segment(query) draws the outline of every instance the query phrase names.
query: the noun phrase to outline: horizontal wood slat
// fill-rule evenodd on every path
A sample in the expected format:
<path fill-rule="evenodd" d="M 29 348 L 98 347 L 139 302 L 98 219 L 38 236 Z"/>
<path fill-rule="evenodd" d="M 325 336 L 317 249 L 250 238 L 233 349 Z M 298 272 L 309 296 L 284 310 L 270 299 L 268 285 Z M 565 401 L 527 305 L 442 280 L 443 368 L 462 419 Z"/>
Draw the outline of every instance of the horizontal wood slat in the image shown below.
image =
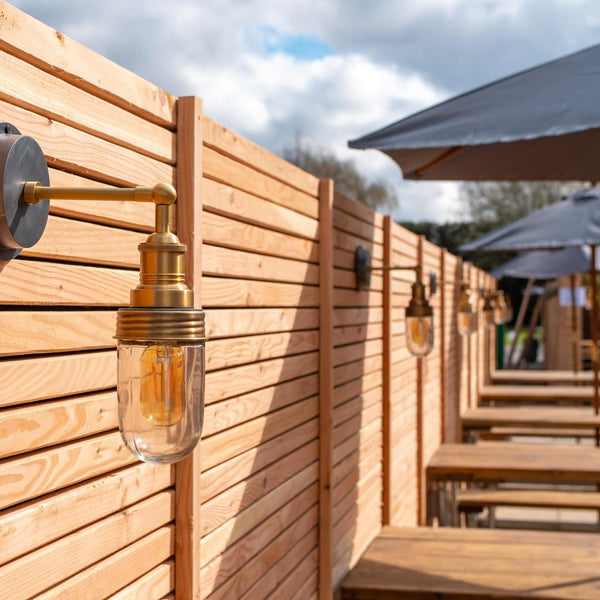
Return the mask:
<path fill-rule="evenodd" d="M 106 476 L 90 480 L 5 511 L 0 516 L 0 536 L 3 542 L 0 546 L 0 565 L 88 525 L 156 493 L 174 484 L 174 469 L 167 465 L 153 465 L 141 463 L 110 474 Z"/>
<path fill-rule="evenodd" d="M 117 405 L 117 396 L 115 392 L 106 392 L 99 394 L 70 398 L 66 400 L 58 400 L 0 411 L 0 458 L 38 449 L 91 435 L 112 429 L 118 426 Z"/>
<path fill-rule="evenodd" d="M 114 184 L 127 186 L 142 185 L 151 185 L 159 181 L 173 184 L 175 176 L 173 167 L 157 160 L 142 156 L 134 151 L 98 138 L 67 125 L 46 118 L 1 100 L 0 109 L 5 120 L 12 123 L 25 135 L 29 135 L 35 139 L 42 148 L 50 165 L 73 171 L 80 175 L 95 177 Z"/>
<path fill-rule="evenodd" d="M 115 351 L 102 351 L 77 354 L 50 356 L 39 358 L 11 359 L 0 361 L 0 379 L 4 382 L 0 389 L 0 407 L 69 395 L 90 392 L 115 386 L 116 380 L 117 357 Z M 65 373 L 69 373 L 68 379 L 60 376 Z"/>
<path fill-rule="evenodd" d="M 84 440 L 29 454 L 0 463 L 0 508 L 4 508 L 85 480 L 134 463 L 136 459 L 125 448 L 118 432 L 100 435 Z"/>
<path fill-rule="evenodd" d="M 46 305 L 125 306 L 129 304 L 129 291 L 136 287 L 139 281 L 138 272 L 124 270 L 17 259 L 9 262 L 1 267 L 0 284 L 0 304 Z"/>
<path fill-rule="evenodd" d="M 25 600 L 70 576 L 119 550 L 171 521 L 174 515 L 174 491 L 165 491 L 35 551 L 0 568 L 0 578 L 3 584 L 3 593 L 16 600 Z M 125 579 L 108 593 L 115 591 L 131 580 L 133 565 L 125 565 L 125 569 L 112 573 L 110 577 L 104 577 L 108 586 L 114 585 L 119 574 Z M 172 545 L 164 537 L 162 541 L 167 552 L 155 562 L 161 562 L 171 554 Z M 66 589 L 73 589 L 72 581 Z M 56 594 L 58 590 L 53 590 L 47 594 Z M 23 581 L 27 581 L 28 585 L 23 587 Z M 58 597 L 51 595 L 46 597 Z"/>
<path fill-rule="evenodd" d="M 251 141 L 221 125 L 208 117 L 203 116 L 203 142 L 207 145 L 244 163 L 258 169 L 268 175 L 285 182 L 314 197 L 318 197 L 319 180 L 314 176 L 271 153 Z"/>
<path fill-rule="evenodd" d="M 245 191 L 310 217 L 317 218 L 318 214 L 318 201 L 315 197 L 297 190 L 282 182 L 267 176 L 239 162 L 233 160 L 205 146 L 203 152 L 203 166 L 205 176 Z"/>
<path fill-rule="evenodd" d="M 8 311 L 0 311 L 0 356 L 58 352 L 112 348 L 116 346 L 114 338 L 116 323 L 116 311 L 91 311 L 87 312 L 59 311 L 16 312 Z"/>
<path fill-rule="evenodd" d="M 149 83 L 143 79 L 22 12 L 3 0 L 1 13 L 3 34 L 0 47 L 15 55 L 80 87 L 155 122 L 170 126 L 175 125 L 175 99 L 164 91 Z"/>
<path fill-rule="evenodd" d="M 82 90 L 11 55 L 0 51 L 0 78 L 4 83 L 0 95 L 2 99 L 38 113 L 50 119 L 54 119 L 133 149 L 139 153 L 152 156 L 163 162 L 175 163 L 174 133 L 122 109 L 94 95 Z"/>

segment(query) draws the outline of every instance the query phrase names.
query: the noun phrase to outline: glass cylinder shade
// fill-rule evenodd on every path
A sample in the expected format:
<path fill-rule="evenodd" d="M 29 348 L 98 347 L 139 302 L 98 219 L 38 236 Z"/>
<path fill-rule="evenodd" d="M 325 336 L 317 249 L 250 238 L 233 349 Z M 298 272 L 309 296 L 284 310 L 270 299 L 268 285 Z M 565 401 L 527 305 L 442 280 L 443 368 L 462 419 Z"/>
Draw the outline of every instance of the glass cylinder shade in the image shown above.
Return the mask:
<path fill-rule="evenodd" d="M 194 342 L 189 344 L 164 341 L 140 343 L 118 341 L 118 406 L 120 431 L 127 448 L 142 460 L 151 463 L 171 463 L 182 459 L 192 451 L 200 439 L 203 421 L 205 362 L 205 349 L 203 343 Z"/>
<path fill-rule="evenodd" d="M 493 326 L 495 323 L 494 316 L 494 312 L 492 309 L 488 309 L 490 310 L 484 308 L 482 311 L 483 321 L 484 326 L 488 328 Z"/>
<path fill-rule="evenodd" d="M 471 309 L 457 312 L 457 327 L 458 333 L 462 336 L 468 336 L 472 333 L 477 330 L 477 313 Z"/>
<path fill-rule="evenodd" d="M 406 340 L 408 349 L 414 356 L 425 356 L 432 350 L 434 341 L 433 316 L 406 316 Z"/>
<path fill-rule="evenodd" d="M 508 313 L 506 303 L 504 297 L 500 294 L 495 300 L 493 308 L 493 320 L 496 325 L 504 324 L 507 320 L 506 318 Z"/>

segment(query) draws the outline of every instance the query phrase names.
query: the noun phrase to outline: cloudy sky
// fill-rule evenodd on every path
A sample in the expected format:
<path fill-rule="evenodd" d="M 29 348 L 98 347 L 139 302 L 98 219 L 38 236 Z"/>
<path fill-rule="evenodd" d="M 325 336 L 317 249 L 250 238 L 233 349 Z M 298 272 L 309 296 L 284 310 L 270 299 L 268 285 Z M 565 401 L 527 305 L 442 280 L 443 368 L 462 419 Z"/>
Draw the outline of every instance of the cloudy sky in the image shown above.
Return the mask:
<path fill-rule="evenodd" d="M 457 183 L 404 182 L 395 163 L 379 152 L 349 150 L 346 142 L 446 98 L 514 72 L 600 42 L 600 5 L 594 0 L 98 0 L 12 0 L 13 5 L 176 95 L 196 95 L 203 98 L 205 114 L 279 154 L 299 136 L 307 143 L 333 152 L 341 158 L 352 158 L 363 175 L 375 179 L 383 178 L 396 188 L 401 204 L 394 217 L 403 220 L 455 220 L 461 217 Z"/>

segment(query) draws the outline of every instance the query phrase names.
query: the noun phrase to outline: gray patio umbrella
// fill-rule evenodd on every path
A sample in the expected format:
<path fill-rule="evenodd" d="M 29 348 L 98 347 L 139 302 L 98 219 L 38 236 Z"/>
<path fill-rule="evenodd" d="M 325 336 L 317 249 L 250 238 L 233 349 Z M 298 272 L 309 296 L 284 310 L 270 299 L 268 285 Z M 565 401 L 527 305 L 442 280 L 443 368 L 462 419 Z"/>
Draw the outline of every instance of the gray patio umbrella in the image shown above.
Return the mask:
<path fill-rule="evenodd" d="M 379 149 L 398 162 L 405 179 L 444 180 L 572 180 L 597 181 L 600 177 L 600 152 L 595 151 L 600 145 L 600 104 L 597 100 L 597 92 L 600 87 L 600 44 L 584 50 L 512 75 L 453 98 L 349 142 L 350 147 L 360 149 Z"/>
<path fill-rule="evenodd" d="M 594 374 L 594 408 L 597 415 L 600 411 L 599 392 L 598 387 L 599 369 L 597 353 L 598 334 L 597 329 L 597 318 L 598 312 L 596 282 L 596 247 L 600 242 L 600 189 L 591 188 L 576 192 L 553 204 L 532 213 L 514 222 L 500 227 L 460 247 L 460 252 L 485 251 L 519 251 L 564 248 L 575 246 L 589 245 L 591 250 L 589 260 L 589 268 L 591 277 L 592 309 L 591 322 L 592 346 L 592 362 Z M 600 445 L 600 431 L 596 430 L 596 445 Z"/>
<path fill-rule="evenodd" d="M 489 273 L 496 279 L 507 277 L 523 279 L 552 280 L 564 276 L 571 275 L 589 270 L 589 256 L 582 247 L 571 247 L 561 250 L 534 251 L 521 254 L 503 264 Z"/>

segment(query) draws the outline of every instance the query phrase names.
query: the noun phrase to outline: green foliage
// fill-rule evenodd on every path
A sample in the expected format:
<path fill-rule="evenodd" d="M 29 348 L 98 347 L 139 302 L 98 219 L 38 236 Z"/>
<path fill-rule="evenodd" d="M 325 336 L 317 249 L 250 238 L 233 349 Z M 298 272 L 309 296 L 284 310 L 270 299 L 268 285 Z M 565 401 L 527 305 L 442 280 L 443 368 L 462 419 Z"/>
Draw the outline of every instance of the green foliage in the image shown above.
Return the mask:
<path fill-rule="evenodd" d="M 319 178 L 330 178 L 334 180 L 336 190 L 352 198 L 357 200 L 374 209 L 392 210 L 398 207 L 398 200 L 394 189 L 387 183 L 381 180 L 370 182 L 358 173 L 353 160 L 340 160 L 333 154 L 322 149 L 310 148 L 297 139 L 293 147 L 286 147 L 283 152 L 283 158 L 288 161 Z"/>

